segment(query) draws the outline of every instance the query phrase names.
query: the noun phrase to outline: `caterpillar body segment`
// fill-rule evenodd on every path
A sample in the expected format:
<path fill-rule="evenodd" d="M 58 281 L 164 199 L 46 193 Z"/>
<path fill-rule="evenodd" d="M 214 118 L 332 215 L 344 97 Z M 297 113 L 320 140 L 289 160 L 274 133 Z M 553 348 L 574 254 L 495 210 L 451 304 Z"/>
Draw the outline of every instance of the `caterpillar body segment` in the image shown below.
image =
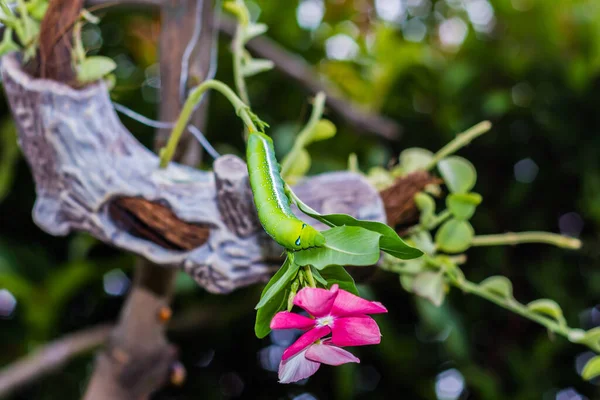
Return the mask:
<path fill-rule="evenodd" d="M 317 230 L 297 218 L 292 212 L 289 199 L 285 192 L 284 183 L 280 175 L 280 167 L 275 157 L 272 139 L 263 133 L 253 131 L 249 136 L 247 146 L 247 162 L 251 187 L 260 222 L 265 230 L 277 243 L 290 250 L 299 250 L 324 245 L 325 237 Z"/>

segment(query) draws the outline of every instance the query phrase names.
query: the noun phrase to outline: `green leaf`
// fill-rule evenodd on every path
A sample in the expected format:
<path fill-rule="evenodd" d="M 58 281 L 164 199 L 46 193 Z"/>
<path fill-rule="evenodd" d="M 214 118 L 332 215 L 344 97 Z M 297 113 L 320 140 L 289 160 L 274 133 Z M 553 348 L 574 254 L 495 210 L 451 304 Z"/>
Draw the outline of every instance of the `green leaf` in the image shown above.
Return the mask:
<path fill-rule="evenodd" d="M 286 174 L 286 178 L 297 178 L 304 177 L 309 170 L 311 165 L 311 158 L 308 152 L 303 148 L 296 153 L 296 157 L 292 161 L 289 169 Z"/>
<path fill-rule="evenodd" d="M 430 231 L 419 231 L 411 235 L 410 238 L 417 248 L 421 249 L 425 254 L 431 255 L 435 254 L 436 249 Z"/>
<path fill-rule="evenodd" d="M 465 220 L 469 220 L 473 215 L 475 211 L 477 206 L 481 203 L 482 199 L 481 195 L 474 193 L 452 193 L 447 196 L 446 201 L 447 207 L 456 219 Z"/>
<path fill-rule="evenodd" d="M 567 325 L 561 308 L 555 301 L 548 299 L 538 299 L 527 304 L 527 307 L 529 310 L 539 314 L 545 315 L 550 317 L 557 321 L 562 326 Z"/>
<path fill-rule="evenodd" d="M 274 67 L 274 63 L 272 61 L 263 59 L 251 59 L 242 65 L 241 72 L 244 77 L 250 77 L 266 71 L 270 70 Z"/>
<path fill-rule="evenodd" d="M 81 64 L 77 66 L 77 78 L 79 82 L 84 83 L 93 82 L 102 78 L 116 69 L 116 63 L 110 58 L 102 56 L 93 56 L 85 59 Z"/>
<path fill-rule="evenodd" d="M 269 302 L 277 293 L 281 292 L 294 277 L 299 267 L 292 259 L 288 256 L 280 269 L 271 279 L 267 284 L 262 292 L 261 297 L 258 303 L 255 307 L 255 309 L 259 309 Z"/>
<path fill-rule="evenodd" d="M 429 195 L 423 192 L 415 193 L 414 200 L 417 207 L 420 211 L 420 222 L 423 226 L 428 227 L 432 223 L 435 218 L 435 208 L 436 210 L 435 200 Z"/>
<path fill-rule="evenodd" d="M 452 193 L 468 193 L 475 185 L 477 176 L 475 167 L 467 160 L 458 156 L 451 156 L 441 160 L 438 164 L 438 169 L 447 186 Z"/>
<path fill-rule="evenodd" d="M 264 338 L 271 332 L 270 323 L 276 313 L 285 309 L 287 305 L 288 296 L 289 296 L 288 290 L 282 290 L 277 294 L 264 306 L 257 310 L 255 325 L 255 335 L 260 339 Z"/>
<path fill-rule="evenodd" d="M 421 148 L 409 148 L 402 151 L 399 157 L 399 163 L 401 167 L 404 174 L 408 174 L 412 172 L 425 169 L 433 159 L 434 155 L 431 151 Z"/>
<path fill-rule="evenodd" d="M 422 272 L 415 277 L 412 286 L 412 291 L 416 294 L 431 301 L 436 306 L 441 306 L 444 300 L 446 292 L 445 287 L 445 282 L 442 273 L 436 272 Z"/>
<path fill-rule="evenodd" d="M 590 380 L 600 375 L 600 356 L 595 356 L 587 362 L 582 371 L 582 377 L 586 380 Z"/>
<path fill-rule="evenodd" d="M 39 1 L 34 1 L 27 3 L 27 9 L 31 16 L 37 20 L 40 21 L 42 20 L 46 12 L 49 5 L 48 1 L 42 0 L 37 0 Z"/>
<path fill-rule="evenodd" d="M 334 137 L 337 131 L 336 126 L 330 121 L 326 119 L 320 119 L 315 126 L 315 127 L 311 133 L 310 138 L 307 144 L 309 143 L 326 140 Z"/>
<path fill-rule="evenodd" d="M 326 280 L 330 287 L 334 284 L 338 284 L 340 289 L 345 290 L 358 296 L 359 293 L 354 280 L 350 274 L 343 267 L 339 265 L 332 265 L 321 270 L 322 277 Z"/>
<path fill-rule="evenodd" d="M 452 253 L 459 253 L 468 249 L 472 241 L 474 235 L 474 231 L 471 225 L 468 221 L 463 221 L 455 219 L 451 219 L 443 224 L 437 232 L 435 237 L 435 241 L 439 249 L 445 252 Z"/>
<path fill-rule="evenodd" d="M 13 29 L 7 27 L 4 32 L 2 41 L 0 43 L 0 56 L 16 51 L 21 50 L 18 44 L 14 42 L 13 37 Z"/>
<path fill-rule="evenodd" d="M 268 31 L 268 27 L 266 24 L 260 23 L 252 23 L 247 26 L 244 32 L 244 41 L 246 42 L 254 38 L 263 34 Z"/>
<path fill-rule="evenodd" d="M 402 274 L 399 276 L 399 280 L 401 285 L 404 290 L 410 293 L 413 293 L 413 284 L 415 279 L 415 275 L 409 274 Z"/>
<path fill-rule="evenodd" d="M 328 282 L 321 275 L 318 269 L 315 268 L 311 266 L 311 271 L 315 280 L 325 287 L 328 287 Z"/>
<path fill-rule="evenodd" d="M 405 243 L 398 235 L 393 228 L 385 224 L 379 222 L 358 220 L 347 214 L 334 214 L 322 215 L 301 202 L 298 202 L 298 207 L 302 212 L 327 225 L 333 227 L 335 226 L 360 227 L 370 231 L 375 232 L 381 235 L 379 244 L 380 250 L 400 259 L 410 259 L 420 257 L 423 252 Z"/>
<path fill-rule="evenodd" d="M 426 261 L 422 258 L 407 260 L 398 261 L 394 259 L 392 262 L 387 265 L 385 269 L 387 269 L 393 272 L 403 275 L 415 275 L 425 270 L 426 265 Z"/>
<path fill-rule="evenodd" d="M 282 266 L 266 285 L 262 292 L 260 301 L 256 308 L 258 308 L 255 325 L 255 333 L 258 338 L 263 338 L 268 335 L 271 330 L 270 323 L 274 315 L 279 311 L 285 309 L 287 302 L 287 291 L 286 286 L 288 282 L 292 280 L 299 267 L 291 260 L 289 256 Z M 263 300 L 267 298 L 259 309 L 258 307 Z"/>
<path fill-rule="evenodd" d="M 381 234 L 360 227 L 350 226 L 340 226 L 322 232 L 326 239 L 326 243 L 323 246 L 299 251 L 295 253 L 294 261 L 299 265 L 311 265 L 320 270 L 331 265 L 356 265 L 361 266 L 372 265 L 376 263 L 380 256 L 378 244 Z"/>
<path fill-rule="evenodd" d="M 0 126 L 0 202 L 2 202 L 9 192 L 15 177 L 15 171 L 20 154 L 17 139 L 17 134 L 16 127 L 11 119 L 6 119 Z"/>
<path fill-rule="evenodd" d="M 54 271 L 48 278 L 45 284 L 48 298 L 52 303 L 52 307 L 57 309 L 63 305 L 76 293 L 88 284 L 96 280 L 102 272 L 101 270 L 91 263 L 86 261 L 73 261 Z"/>
<path fill-rule="evenodd" d="M 571 332 L 572 333 L 569 337 L 569 340 L 575 343 L 580 343 L 585 344 L 589 346 L 598 346 L 600 343 L 600 327 L 596 327 L 589 330 L 585 331 L 579 329 L 575 330 L 574 328 Z"/>
<path fill-rule="evenodd" d="M 238 20 L 239 24 L 243 26 L 248 26 L 250 21 L 250 17 L 249 12 L 246 6 L 243 2 L 239 3 L 233 0 L 232 1 L 228 1 L 223 4 L 223 9 L 235 15 Z"/>
<path fill-rule="evenodd" d="M 493 276 L 486 279 L 479 284 L 479 287 L 487 292 L 501 297 L 506 299 L 508 298 L 512 298 L 513 294 L 512 284 L 509 279 L 503 276 Z"/>

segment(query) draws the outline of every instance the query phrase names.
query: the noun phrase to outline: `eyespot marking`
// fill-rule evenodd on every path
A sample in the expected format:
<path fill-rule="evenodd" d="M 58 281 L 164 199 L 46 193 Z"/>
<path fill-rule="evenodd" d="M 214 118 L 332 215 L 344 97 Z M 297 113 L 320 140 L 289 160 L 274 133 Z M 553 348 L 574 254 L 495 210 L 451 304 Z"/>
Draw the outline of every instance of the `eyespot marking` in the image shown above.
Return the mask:
<path fill-rule="evenodd" d="M 297 246 L 300 246 L 301 244 L 301 237 L 299 236 L 295 242 L 296 247 Z"/>

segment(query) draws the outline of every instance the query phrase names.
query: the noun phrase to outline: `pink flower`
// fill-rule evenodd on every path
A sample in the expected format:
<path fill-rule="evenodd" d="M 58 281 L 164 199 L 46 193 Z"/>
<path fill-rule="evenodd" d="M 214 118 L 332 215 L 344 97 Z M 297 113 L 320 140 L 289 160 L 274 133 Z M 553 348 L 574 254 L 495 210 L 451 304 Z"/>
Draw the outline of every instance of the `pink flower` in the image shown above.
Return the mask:
<path fill-rule="evenodd" d="M 271 329 L 301 329 L 307 331 L 294 343 L 283 352 L 282 363 L 298 354 L 325 336 L 331 334 L 330 342 L 333 346 L 325 345 L 343 352 L 347 352 L 334 346 L 355 346 L 375 344 L 379 344 L 381 335 L 377 324 L 368 314 L 386 313 L 387 309 L 380 303 L 366 300 L 340 289 L 335 283 L 330 290 L 315 288 L 303 288 L 295 295 L 294 304 L 306 310 L 313 318 L 285 311 L 277 313 L 272 320 L 270 325 Z"/>
<path fill-rule="evenodd" d="M 322 341 L 318 340 L 285 361 L 282 360 L 279 367 L 279 383 L 292 383 L 307 378 L 315 373 L 319 368 L 321 364 L 326 364 L 335 366 L 351 362 L 360 363 L 360 360 L 349 352 L 345 350 L 330 344 L 330 338 Z"/>

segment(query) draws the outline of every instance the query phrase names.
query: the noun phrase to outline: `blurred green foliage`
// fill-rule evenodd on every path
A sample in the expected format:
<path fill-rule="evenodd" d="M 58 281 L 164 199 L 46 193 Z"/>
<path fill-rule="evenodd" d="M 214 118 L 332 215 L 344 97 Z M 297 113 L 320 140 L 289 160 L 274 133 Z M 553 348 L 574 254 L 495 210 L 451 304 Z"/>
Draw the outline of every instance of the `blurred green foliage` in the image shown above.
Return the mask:
<path fill-rule="evenodd" d="M 600 286 L 598 240 L 600 232 L 600 124 L 597 93 L 600 89 L 600 2 L 594 0 L 310 0 L 283 2 L 259 0 L 249 3 L 252 16 L 269 25 L 268 36 L 305 58 L 345 94 L 367 108 L 391 116 L 404 126 L 404 135 L 397 144 L 357 135 L 332 112 L 324 115 L 338 126 L 336 138 L 310 145 L 311 173 L 347 168 L 348 155 L 355 152 L 361 169 L 389 165 L 404 148 L 416 147 L 437 150 L 462 130 L 486 118 L 494 123 L 493 130 L 459 153 L 476 165 L 479 179 L 474 190 L 484 198 L 471 222 L 478 233 L 530 230 L 560 231 L 581 236 L 585 248 L 576 253 L 541 245 L 471 249 L 463 271 L 474 282 L 499 273 L 512 279 L 515 296 L 525 302 L 545 296 L 560 303 L 570 326 L 589 328 L 600 325 L 600 308 L 596 308 Z M 288 398 L 308 392 L 318 398 L 405 399 L 566 399 L 568 387 L 592 399 L 600 397 L 596 384 L 584 382 L 579 375 L 586 349 L 547 335 L 541 328 L 479 299 L 452 290 L 441 309 L 405 293 L 388 273 L 380 271 L 361 287 L 361 294 L 382 301 L 391 312 L 377 318 L 383 334 L 382 345 L 357 350 L 362 364 L 323 369 L 304 385 L 278 386 L 275 373 L 262 369 L 257 353 L 272 343 L 253 337 L 253 309 L 261 288 L 247 288 L 224 298 L 206 294 L 182 275 L 175 304 L 175 317 L 211 307 L 218 310 L 205 321 L 171 334 L 171 340 L 182 348 L 182 359 L 188 370 L 188 382 L 181 389 L 165 388 L 155 399 L 214 398 Z M 118 291 L 107 292 L 107 273 L 119 269 L 128 274 L 134 259 L 82 235 L 56 239 L 39 230 L 30 217 L 36 194 L 27 165 L 19 156 L 6 103 L 0 106 L 3 122 L 0 132 L 0 290 L 8 288 L 18 303 L 12 313 L 0 317 L 0 363 L 6 364 L 48 340 L 100 322 L 114 321 L 124 298 Z M 117 64 L 113 99 L 153 118 L 159 101 L 157 55 L 158 17 L 138 10 L 109 8 L 99 26 L 84 26 L 83 38 L 90 55 L 110 56 Z M 296 133 L 308 117 L 307 92 L 276 71 L 252 77 L 248 85 L 255 112 L 269 122 L 280 159 L 290 148 Z M 24 388 L 14 399 L 74 399 L 80 397 L 93 360 L 86 356 L 74 361 L 67 368 Z M 220 152 L 243 154 L 241 127 L 224 99 L 212 95 L 207 136 Z M 221 40 L 217 78 L 231 84 L 232 71 L 228 37 Z M 154 131 L 122 116 L 127 127 L 148 146 Z M 312 19 L 307 17 L 306 3 L 313 3 Z M 449 390 L 464 382 L 460 395 Z"/>

